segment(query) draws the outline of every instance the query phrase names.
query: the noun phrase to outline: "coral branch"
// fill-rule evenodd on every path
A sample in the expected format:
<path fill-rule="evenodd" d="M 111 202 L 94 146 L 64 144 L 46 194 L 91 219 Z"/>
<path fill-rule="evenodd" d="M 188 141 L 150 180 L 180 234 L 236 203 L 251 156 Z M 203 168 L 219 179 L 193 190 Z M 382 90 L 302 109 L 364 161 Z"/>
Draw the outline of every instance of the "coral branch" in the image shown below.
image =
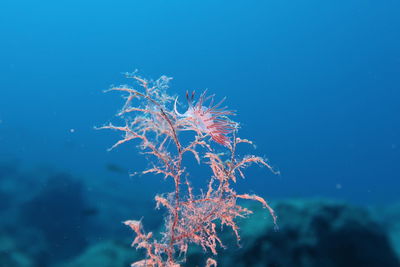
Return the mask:
<path fill-rule="evenodd" d="M 195 102 L 195 93 L 187 94 L 187 111 L 182 114 L 178 112 L 178 97 L 167 95 L 168 82 L 172 79 L 164 76 L 155 81 L 149 81 L 132 73 L 127 73 L 126 77 L 135 80 L 138 90 L 126 85 L 112 87 L 109 91 L 118 91 L 127 94 L 123 107 L 117 115 L 126 121 L 125 126 L 115 126 L 111 124 L 98 128 L 115 130 L 123 133 L 122 139 L 116 142 L 110 149 L 132 140 L 140 140 L 139 148 L 146 154 L 151 155 L 151 167 L 141 173 L 148 174 L 161 174 L 166 178 L 172 178 L 175 188 L 173 192 L 155 196 L 157 207 L 167 210 L 162 240 L 156 240 L 151 232 L 145 234 L 141 221 L 129 220 L 123 223 L 132 229 L 136 236 L 131 246 L 146 250 L 146 258 L 133 263 L 131 267 L 178 267 L 184 262 L 189 245 L 195 244 L 217 256 L 217 247 L 225 247 L 218 235 L 217 225 L 228 226 L 240 242 L 239 228 L 235 218 L 244 217 L 253 212 L 237 203 L 237 199 L 253 200 L 261 203 L 270 213 L 276 226 L 277 216 L 267 202 L 261 196 L 245 194 L 237 194 L 231 186 L 238 176 L 244 177 L 243 170 L 254 163 L 265 166 L 273 172 L 277 173 L 263 158 L 252 155 L 239 159 L 236 154 L 236 146 L 241 143 L 254 144 L 249 140 L 236 137 L 239 124 L 229 119 L 234 113 L 221 106 L 225 98 L 215 104 L 213 95 L 209 96 L 204 91 Z M 198 163 L 209 167 L 212 172 L 205 194 L 196 195 L 188 179 L 187 169 L 182 166 L 183 157 L 188 153 L 193 155 Z M 193 133 L 190 141 L 181 142 L 179 134 L 188 131 Z M 208 258 L 205 267 L 216 267 L 218 262 L 214 259 Z M 226 150 L 217 154 L 215 146 Z"/>

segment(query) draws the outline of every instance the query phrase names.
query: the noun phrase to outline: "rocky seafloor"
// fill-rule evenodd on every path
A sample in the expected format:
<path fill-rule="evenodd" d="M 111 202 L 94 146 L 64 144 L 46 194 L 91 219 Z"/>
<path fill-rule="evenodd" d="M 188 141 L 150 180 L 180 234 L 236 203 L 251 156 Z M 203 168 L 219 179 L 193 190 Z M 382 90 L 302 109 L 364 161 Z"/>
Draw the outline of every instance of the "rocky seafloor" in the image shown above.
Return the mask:
<path fill-rule="evenodd" d="M 21 171 L 17 163 L 2 163 L 0 167 L 0 267 L 46 267 L 50 266 L 61 267 L 119 267 L 128 266 L 142 254 L 129 246 L 134 235 L 120 223 L 127 215 L 137 218 L 144 214 L 145 224 L 150 228 L 156 229 L 161 227 L 161 219 L 154 216 L 153 203 L 142 200 L 130 192 L 138 189 L 129 189 L 124 182 L 109 184 L 102 182 L 88 186 L 84 179 L 75 178 L 70 175 L 45 169 L 38 169 L 34 171 Z M 251 207 L 255 214 L 239 222 L 241 235 L 240 248 L 229 229 L 222 232 L 222 239 L 227 248 L 220 249 L 217 258 L 219 266 L 320 267 L 400 267 L 400 205 L 393 205 L 379 208 L 356 206 L 338 201 L 318 199 L 288 199 L 271 202 L 279 217 L 279 230 L 276 230 L 268 213 L 257 205 Z M 189 249 L 187 262 L 183 266 L 203 266 L 207 257 L 199 247 Z"/>

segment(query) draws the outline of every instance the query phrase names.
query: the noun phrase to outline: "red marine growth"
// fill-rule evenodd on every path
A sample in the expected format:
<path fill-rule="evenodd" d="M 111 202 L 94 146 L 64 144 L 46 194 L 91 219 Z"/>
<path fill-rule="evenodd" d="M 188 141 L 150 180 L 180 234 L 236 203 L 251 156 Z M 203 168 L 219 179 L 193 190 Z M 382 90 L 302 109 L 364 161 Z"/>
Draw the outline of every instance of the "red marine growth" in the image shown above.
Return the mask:
<path fill-rule="evenodd" d="M 232 187 L 238 176 L 244 178 L 243 169 L 254 163 L 264 166 L 273 171 L 271 167 L 263 158 L 251 155 L 240 158 L 236 153 L 236 146 L 242 143 L 252 144 L 251 141 L 237 137 L 238 125 L 228 117 L 234 113 L 221 106 L 225 99 L 215 104 L 213 95 L 208 97 L 204 91 L 196 102 L 194 92 L 186 95 L 187 101 L 187 110 L 182 114 L 178 112 L 178 98 L 167 94 L 168 84 L 171 78 L 163 76 L 153 82 L 139 77 L 134 73 L 125 75 L 134 80 L 137 88 L 125 85 L 111 88 L 107 91 L 120 91 L 126 93 L 126 101 L 118 116 L 126 120 L 124 126 L 107 125 L 100 128 L 117 130 L 124 134 L 122 139 L 111 148 L 132 140 L 138 140 L 140 149 L 153 156 L 152 167 L 142 173 L 160 174 L 173 181 L 176 190 L 154 197 L 158 208 L 162 207 L 167 210 L 162 238 L 156 240 L 151 232 L 145 232 L 141 221 L 129 220 L 125 222 L 136 234 L 132 246 L 146 250 L 146 257 L 133 263 L 131 267 L 177 267 L 184 263 L 189 245 L 195 244 L 217 256 L 217 246 L 224 247 L 222 240 L 218 236 L 217 225 L 230 227 L 239 242 L 239 229 L 235 221 L 236 217 L 244 217 L 252 212 L 238 204 L 238 199 L 256 200 L 269 211 L 275 224 L 277 218 L 273 210 L 261 196 L 237 193 Z M 207 188 L 196 195 L 187 177 L 187 169 L 182 164 L 183 157 L 188 153 L 193 154 L 199 164 L 203 164 L 211 169 L 213 175 L 209 178 Z M 183 131 L 192 131 L 191 140 L 184 142 L 180 136 Z M 217 265 L 217 261 L 210 257 L 204 264 L 209 267 Z M 223 147 L 227 151 L 223 153 L 219 152 Z"/>

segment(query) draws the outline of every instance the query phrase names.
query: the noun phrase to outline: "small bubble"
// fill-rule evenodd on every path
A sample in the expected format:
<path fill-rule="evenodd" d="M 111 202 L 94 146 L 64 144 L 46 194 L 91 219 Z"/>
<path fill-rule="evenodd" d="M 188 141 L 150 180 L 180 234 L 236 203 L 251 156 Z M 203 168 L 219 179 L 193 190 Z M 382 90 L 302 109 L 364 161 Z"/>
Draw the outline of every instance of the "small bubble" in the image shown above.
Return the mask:
<path fill-rule="evenodd" d="M 75 131 L 75 129 L 71 128 L 69 131 L 72 133 L 76 132 Z"/>
<path fill-rule="evenodd" d="M 338 183 L 337 185 L 336 183 L 336 189 L 339 189 L 337 190 L 342 189 L 342 184 Z"/>

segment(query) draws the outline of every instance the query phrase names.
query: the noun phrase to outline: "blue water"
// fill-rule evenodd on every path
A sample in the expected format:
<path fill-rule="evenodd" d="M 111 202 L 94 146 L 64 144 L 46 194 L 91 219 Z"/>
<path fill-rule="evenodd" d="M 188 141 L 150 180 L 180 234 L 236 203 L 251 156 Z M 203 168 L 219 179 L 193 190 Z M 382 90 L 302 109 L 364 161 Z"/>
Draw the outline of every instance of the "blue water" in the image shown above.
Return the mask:
<path fill-rule="evenodd" d="M 44 164 L 80 175 L 108 178 L 103 166 L 112 162 L 132 172 L 144 169 L 147 162 L 130 146 L 110 152 L 105 151 L 119 138 L 116 133 L 96 131 L 92 128 L 113 120 L 123 101 L 118 95 L 102 93 L 112 84 L 126 83 L 121 73 L 138 69 L 143 77 L 156 78 L 163 74 L 174 77 L 170 92 L 183 95 L 186 90 L 202 91 L 207 88 L 219 97 L 228 96 L 227 104 L 239 114 L 234 118 L 242 124 L 240 136 L 254 140 L 257 145 L 255 153 L 268 157 L 272 165 L 281 171 L 280 177 L 254 168 L 248 171 L 248 180 L 238 182 L 239 190 L 256 192 L 270 198 L 309 197 L 337 198 L 358 203 L 385 203 L 399 201 L 400 171 L 400 1 L 349 0 L 345 1 L 217 1 L 137 0 L 93 1 L 29 1 L 1 0 L 0 5 L 0 154 L 2 159 L 16 159 L 28 166 Z M 134 182 L 126 174 L 126 183 Z M 164 183 L 153 178 L 150 183 Z"/>

